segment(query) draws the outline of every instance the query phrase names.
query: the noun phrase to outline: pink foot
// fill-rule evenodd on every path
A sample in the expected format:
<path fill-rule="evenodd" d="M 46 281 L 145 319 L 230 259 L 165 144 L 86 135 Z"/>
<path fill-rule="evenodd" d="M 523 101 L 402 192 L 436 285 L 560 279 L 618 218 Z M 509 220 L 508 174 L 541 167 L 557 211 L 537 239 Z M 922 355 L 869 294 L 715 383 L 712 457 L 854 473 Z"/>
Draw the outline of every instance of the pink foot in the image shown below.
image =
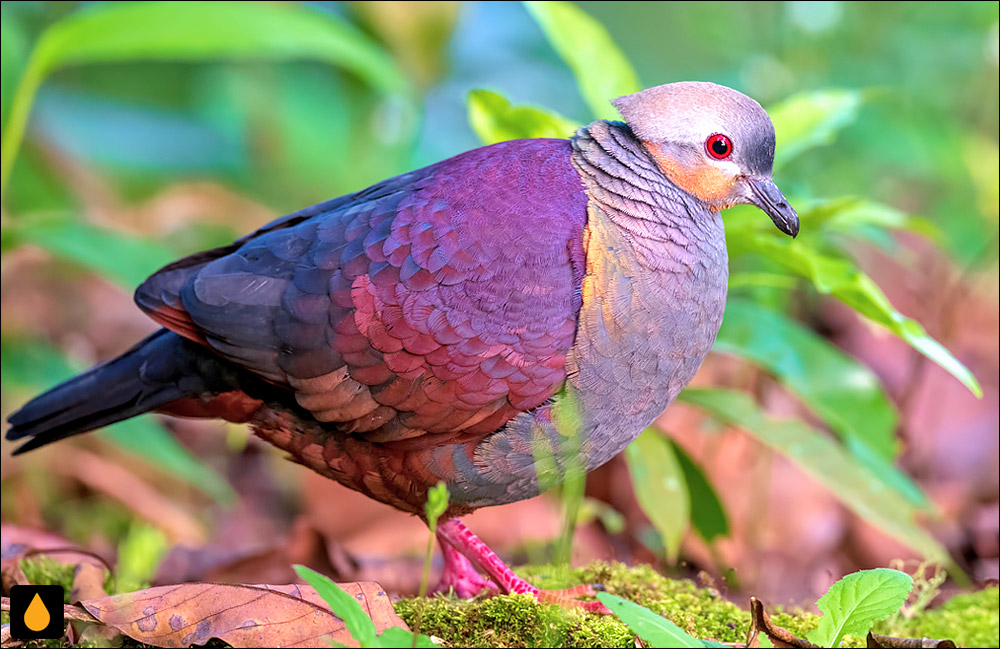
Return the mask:
<path fill-rule="evenodd" d="M 461 556 L 467 566 L 462 574 L 474 573 L 476 578 L 485 581 L 473 568 L 478 567 L 490 577 L 504 593 L 530 593 L 540 602 L 557 604 L 567 607 L 574 607 L 597 613 L 610 614 L 609 610 L 598 601 L 579 601 L 577 597 L 595 595 L 598 590 L 604 590 L 601 586 L 584 585 L 564 590 L 540 590 L 519 577 L 484 543 L 457 519 L 451 519 L 438 525 L 437 534 L 443 548 L 450 547 L 455 554 Z M 444 549 L 445 555 L 445 574 L 448 575 L 448 551 Z"/>
<path fill-rule="evenodd" d="M 453 592 L 458 598 L 473 598 L 485 590 L 496 591 L 496 585 L 488 579 L 479 574 L 469 560 L 438 534 L 438 539 L 444 561 L 444 568 L 438 584 L 432 589 L 432 593 L 445 593 Z"/>

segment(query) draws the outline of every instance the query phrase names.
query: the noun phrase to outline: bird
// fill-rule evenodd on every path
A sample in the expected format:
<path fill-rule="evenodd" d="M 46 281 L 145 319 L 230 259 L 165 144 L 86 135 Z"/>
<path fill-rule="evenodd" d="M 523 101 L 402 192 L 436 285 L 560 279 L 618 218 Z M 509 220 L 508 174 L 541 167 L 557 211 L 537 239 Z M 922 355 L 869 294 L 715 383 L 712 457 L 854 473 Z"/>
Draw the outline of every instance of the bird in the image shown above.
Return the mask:
<path fill-rule="evenodd" d="M 604 612 L 591 584 L 560 591 L 539 590 L 517 575 L 459 519 L 476 509 L 528 499 L 563 479 L 569 466 L 591 471 L 619 453 L 662 413 L 696 374 L 720 330 L 727 294 L 728 262 L 721 210 L 739 204 L 756 205 L 788 236 L 798 235 L 799 218 L 772 179 L 776 134 L 767 113 L 756 100 L 720 84 L 692 81 L 660 85 L 612 100 L 623 120 L 596 120 L 568 137 L 512 140 L 482 147 L 279 218 L 227 245 L 187 256 L 155 272 L 135 291 L 135 303 L 162 327 L 125 352 L 37 396 L 9 417 L 8 440 L 25 440 L 16 454 L 148 412 L 247 423 L 254 434 L 286 452 L 293 461 L 390 506 L 422 518 L 428 491 L 441 481 L 448 489 L 449 505 L 435 530 L 445 561 L 438 589 L 469 598 L 486 589 L 530 594 L 540 601 Z"/>

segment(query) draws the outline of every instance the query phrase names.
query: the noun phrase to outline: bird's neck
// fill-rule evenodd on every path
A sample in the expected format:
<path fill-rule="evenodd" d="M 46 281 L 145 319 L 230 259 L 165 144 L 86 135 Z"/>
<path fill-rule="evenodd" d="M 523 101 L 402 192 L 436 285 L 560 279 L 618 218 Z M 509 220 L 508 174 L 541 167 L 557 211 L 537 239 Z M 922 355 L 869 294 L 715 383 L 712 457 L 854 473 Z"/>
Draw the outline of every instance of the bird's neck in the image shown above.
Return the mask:
<path fill-rule="evenodd" d="M 567 389 L 575 389 L 588 426 L 588 466 L 600 465 L 622 450 L 669 405 L 693 376 L 714 342 L 724 311 L 728 273 L 724 231 L 720 214 L 672 184 L 625 124 L 600 121 L 580 130 L 573 141 L 573 163 L 583 179 L 589 198 L 585 243 L 586 266 L 576 341 L 567 362 Z"/>
<path fill-rule="evenodd" d="M 588 215 L 590 230 L 603 227 L 604 222 L 618 230 L 618 235 L 629 244 L 639 263 L 654 269 L 683 272 L 689 263 L 705 256 L 717 257 L 724 240 L 721 219 L 717 211 L 694 196 L 676 186 L 664 173 L 655 159 L 624 123 L 597 121 L 580 129 L 572 139 L 573 152 L 572 161 L 585 184 L 592 209 Z"/>

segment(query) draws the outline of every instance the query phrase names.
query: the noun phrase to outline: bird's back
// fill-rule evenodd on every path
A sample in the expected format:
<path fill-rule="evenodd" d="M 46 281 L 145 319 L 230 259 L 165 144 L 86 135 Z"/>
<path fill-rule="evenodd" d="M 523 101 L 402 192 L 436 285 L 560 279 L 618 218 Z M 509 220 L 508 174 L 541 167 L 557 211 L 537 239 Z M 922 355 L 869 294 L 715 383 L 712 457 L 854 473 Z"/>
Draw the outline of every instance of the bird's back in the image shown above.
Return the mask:
<path fill-rule="evenodd" d="M 459 440 L 471 442 L 501 428 L 510 418 L 545 403 L 564 383 L 566 358 L 575 334 L 583 272 L 582 234 L 586 217 L 586 198 L 580 176 L 572 167 L 570 143 L 564 140 L 520 140 L 478 149 L 280 219 L 229 247 L 177 262 L 151 277 L 137 292 L 136 301 L 158 322 L 288 392 L 287 408 L 332 436 L 351 435 L 351 443 L 380 444 L 377 454 L 393 448 L 433 447 Z"/>

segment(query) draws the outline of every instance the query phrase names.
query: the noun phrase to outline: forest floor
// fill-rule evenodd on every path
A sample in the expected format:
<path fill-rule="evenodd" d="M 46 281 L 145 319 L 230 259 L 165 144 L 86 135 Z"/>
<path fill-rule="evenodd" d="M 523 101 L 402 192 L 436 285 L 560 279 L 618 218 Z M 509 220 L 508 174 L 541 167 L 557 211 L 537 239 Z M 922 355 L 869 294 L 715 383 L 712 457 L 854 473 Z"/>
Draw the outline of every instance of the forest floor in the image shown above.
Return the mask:
<path fill-rule="evenodd" d="M 447 647 L 641 647 L 634 632 L 614 616 L 596 615 L 538 603 L 526 595 L 482 597 L 471 601 L 442 597 L 401 599 L 394 604 L 396 613 L 410 626 Z M 713 587 L 699 585 L 688 579 L 669 579 L 648 566 L 628 567 L 622 564 L 597 562 L 568 572 L 548 566 L 520 568 L 519 573 L 541 588 L 564 586 L 567 578 L 576 583 L 601 583 L 611 593 L 624 597 L 668 618 L 692 636 L 734 646 L 745 646 L 752 617 L 747 609 L 728 600 Z M 942 604 L 918 610 L 909 609 L 875 626 L 872 632 L 892 637 L 946 639 L 961 647 L 1000 647 L 1000 596 L 995 585 L 958 594 Z M 772 623 L 803 639 L 818 623 L 819 615 L 803 610 L 765 604 Z M 33 583 L 61 583 L 69 594 L 73 584 L 73 571 L 46 559 L 26 559 L 20 566 Z M 85 639 L 74 646 L 108 646 L 149 647 L 125 635 L 106 637 L 101 641 Z M 70 646 L 65 639 L 12 644 L 7 636 L 3 646 L 44 647 Z M 842 645 L 846 647 L 864 647 L 866 639 L 847 636 Z M 207 639 L 210 646 L 229 646 L 219 641 Z M 917 580 L 916 589 L 928 587 Z M 9 621 L 6 613 L 2 614 L 4 625 Z"/>

